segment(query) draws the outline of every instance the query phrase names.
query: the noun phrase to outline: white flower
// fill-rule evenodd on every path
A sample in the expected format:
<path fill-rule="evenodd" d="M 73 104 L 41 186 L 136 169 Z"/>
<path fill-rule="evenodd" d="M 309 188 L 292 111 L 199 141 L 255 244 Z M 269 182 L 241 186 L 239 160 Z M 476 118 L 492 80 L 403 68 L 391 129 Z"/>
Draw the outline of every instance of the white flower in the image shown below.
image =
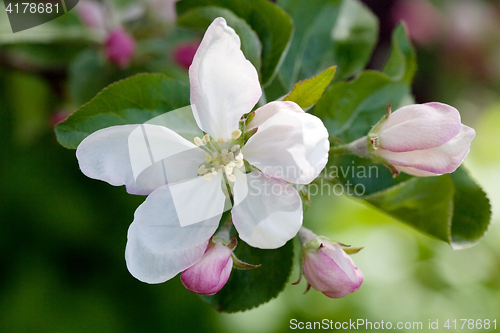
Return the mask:
<path fill-rule="evenodd" d="M 129 230 L 125 256 L 129 271 L 139 280 L 150 283 L 164 282 L 195 264 L 204 254 L 209 239 L 217 229 L 223 211 L 231 209 L 232 219 L 240 238 L 252 246 L 260 248 L 278 248 L 296 235 L 302 224 L 302 204 L 298 192 L 288 183 L 309 184 L 326 165 L 329 147 L 327 130 L 318 118 L 306 113 L 293 102 L 271 102 L 256 110 L 254 118 L 246 125 L 241 119 L 259 100 L 261 93 L 257 71 L 241 52 L 239 38 L 222 18 L 217 18 L 209 27 L 195 56 L 189 71 L 192 106 L 167 113 L 153 124 L 116 126 L 97 131 L 82 141 L 77 150 L 77 156 L 82 172 L 89 177 L 106 181 L 113 185 L 126 185 L 128 193 L 149 195 L 136 211 Z M 255 133 L 245 142 L 241 129 Z M 189 127 L 189 115 L 200 129 Z M 228 194 L 232 195 L 233 207 L 228 199 Z M 244 168 L 251 164 L 250 171 Z"/>

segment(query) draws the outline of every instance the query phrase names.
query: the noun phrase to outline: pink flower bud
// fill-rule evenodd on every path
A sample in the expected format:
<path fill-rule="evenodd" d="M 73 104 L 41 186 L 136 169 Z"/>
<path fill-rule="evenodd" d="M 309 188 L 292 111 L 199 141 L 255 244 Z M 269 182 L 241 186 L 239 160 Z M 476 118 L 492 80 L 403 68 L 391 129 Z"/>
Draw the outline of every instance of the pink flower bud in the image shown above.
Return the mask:
<path fill-rule="evenodd" d="M 196 42 L 192 42 L 180 44 L 174 49 L 173 54 L 174 61 L 180 66 L 185 69 L 188 70 L 192 62 L 198 48 L 201 42 Z"/>
<path fill-rule="evenodd" d="M 428 44 L 436 40 L 442 32 L 442 24 L 443 20 L 435 7 L 426 0 L 401 0 L 396 3 L 392 10 L 392 17 L 395 23 L 402 21 L 406 23 L 408 33 L 414 42 L 424 45 Z"/>
<path fill-rule="evenodd" d="M 467 156 L 470 149 L 471 142 L 475 136 L 475 131 L 461 123 L 459 112 L 453 107 L 440 103 L 434 102 L 423 104 L 417 104 L 405 106 L 386 116 L 370 131 L 368 138 L 371 143 L 371 154 L 388 162 L 389 166 L 394 168 L 394 172 L 403 172 L 417 176 L 434 176 L 454 172 Z"/>
<path fill-rule="evenodd" d="M 233 265 L 233 261 L 231 256 L 232 252 L 231 248 L 219 242 L 210 242 L 203 256 L 197 263 L 186 270 L 182 273 L 180 279 L 184 286 L 190 291 L 199 294 L 213 295 L 219 291 L 227 282 Z"/>
<path fill-rule="evenodd" d="M 116 65 L 121 68 L 126 68 L 129 64 L 134 54 L 136 46 L 135 42 L 132 36 L 126 32 L 123 28 L 116 28 L 110 32 L 105 42 L 105 51 L 107 59 L 112 63 Z"/>
<path fill-rule="evenodd" d="M 86 1 L 81 1 L 76 8 L 78 16 L 81 20 L 87 27 L 97 29 L 105 29 L 105 16 L 103 7 L 100 3 L 90 0 Z"/>
<path fill-rule="evenodd" d="M 355 265 L 351 258 L 345 252 L 339 244 L 334 242 L 323 242 L 316 250 L 305 250 L 303 266 L 303 273 L 309 284 L 315 289 L 322 292 L 327 296 L 331 298 L 341 298 L 359 289 L 363 281 L 363 274 Z"/>
<path fill-rule="evenodd" d="M 302 249 L 302 264 L 301 275 L 298 281 L 293 284 L 298 284 L 303 274 L 308 282 L 307 292 L 311 286 L 331 298 L 341 298 L 359 289 L 363 281 L 363 275 L 346 252 L 353 254 L 358 252 L 363 248 L 355 248 L 335 242 L 330 241 L 327 237 L 317 236 L 308 229 L 302 227 L 298 234 Z"/>

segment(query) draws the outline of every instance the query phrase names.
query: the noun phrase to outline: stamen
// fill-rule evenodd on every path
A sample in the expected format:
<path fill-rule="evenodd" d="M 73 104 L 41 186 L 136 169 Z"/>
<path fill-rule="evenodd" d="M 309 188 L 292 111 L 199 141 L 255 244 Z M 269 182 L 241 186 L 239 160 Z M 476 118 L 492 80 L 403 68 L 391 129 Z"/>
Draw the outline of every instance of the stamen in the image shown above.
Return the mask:
<path fill-rule="evenodd" d="M 231 182 L 235 182 L 236 179 L 234 175 L 232 173 L 231 175 L 227 175 L 227 179 Z"/>
<path fill-rule="evenodd" d="M 239 149 L 240 149 L 240 146 L 238 145 L 234 145 L 231 149 L 232 152 L 234 152 Z"/>
<path fill-rule="evenodd" d="M 236 159 L 234 157 L 234 153 L 232 152 L 231 151 L 228 155 L 228 159 L 232 161 L 232 160 Z"/>
<path fill-rule="evenodd" d="M 235 158 L 236 161 L 242 161 L 243 159 L 243 154 L 240 152 Z"/>
<path fill-rule="evenodd" d="M 226 165 L 225 168 L 225 172 L 227 176 L 231 175 L 233 172 L 233 167 L 229 166 L 231 165 Z"/>
<path fill-rule="evenodd" d="M 208 171 L 203 163 L 199 168 L 198 170 L 198 174 L 203 175 L 208 172 Z"/>
<path fill-rule="evenodd" d="M 225 139 L 224 138 L 220 138 L 216 141 L 219 143 L 224 143 L 225 141 Z"/>
<path fill-rule="evenodd" d="M 209 141 L 210 143 L 210 136 L 207 134 L 206 133 L 203 137 L 203 140 L 208 143 Z"/>
<path fill-rule="evenodd" d="M 244 163 L 243 160 L 239 160 L 241 161 L 237 161 L 235 165 L 238 169 L 239 168 L 243 167 Z"/>
<path fill-rule="evenodd" d="M 212 174 L 210 173 L 208 173 L 204 175 L 203 178 L 203 179 L 207 181 L 211 181 L 212 179 Z"/>
<path fill-rule="evenodd" d="M 212 154 L 212 158 L 215 159 L 219 157 L 217 156 L 219 156 L 217 152 L 213 152 Z"/>
<path fill-rule="evenodd" d="M 241 135 L 242 134 L 241 130 L 238 129 L 236 130 L 231 133 L 233 140 L 234 140 L 238 139 Z"/>
<path fill-rule="evenodd" d="M 199 146 L 203 145 L 203 141 L 198 137 L 195 137 L 194 140 L 195 145 L 199 147 Z"/>

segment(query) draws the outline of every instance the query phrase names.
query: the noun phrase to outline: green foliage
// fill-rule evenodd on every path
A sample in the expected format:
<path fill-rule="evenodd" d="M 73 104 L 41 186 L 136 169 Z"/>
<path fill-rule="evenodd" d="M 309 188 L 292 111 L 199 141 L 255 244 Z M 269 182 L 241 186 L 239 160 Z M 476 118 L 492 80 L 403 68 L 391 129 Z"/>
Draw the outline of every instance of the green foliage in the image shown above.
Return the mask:
<path fill-rule="evenodd" d="M 293 264 L 293 240 L 291 240 L 283 246 L 277 249 L 271 250 L 264 250 L 251 247 L 240 240 L 235 250 L 236 256 L 241 260 L 250 264 L 261 264 L 261 266 L 250 270 L 241 270 L 233 269 L 230 277 L 227 283 L 219 292 L 212 296 L 202 296 L 203 299 L 212 305 L 220 312 L 236 312 L 250 309 L 267 302 L 277 296 L 284 288 L 287 281 L 288 281 Z"/>
<path fill-rule="evenodd" d="M 485 233 L 490 220 L 489 202 L 481 188 L 461 168 L 451 175 L 428 178 L 413 177 L 403 174 L 394 179 L 388 169 L 369 160 L 347 155 L 339 156 L 330 156 L 327 170 L 335 170 L 334 180 L 340 182 L 349 194 L 361 197 L 381 210 L 427 234 L 449 243 L 454 249 L 468 247 L 478 242 Z M 404 27 L 401 23 L 394 31 L 392 37 L 392 50 L 383 72 L 365 71 L 355 81 L 334 83 L 318 102 L 315 107 L 315 114 L 323 120 L 330 134 L 347 143 L 366 135 L 371 128 L 386 112 L 387 103 L 392 103 L 394 110 L 411 102 L 410 87 L 416 68 L 415 55 L 405 31 Z"/>
<path fill-rule="evenodd" d="M 56 126 L 56 133 L 59 143 L 68 148 L 76 148 L 85 137 L 100 129 L 116 125 L 133 124 L 143 123 L 154 117 L 189 104 L 189 87 L 184 84 L 166 77 L 160 74 L 140 74 L 115 83 L 106 88 L 93 99 L 79 109 L 67 119 Z"/>
<path fill-rule="evenodd" d="M 177 12 L 182 17 L 187 11 L 201 7 L 212 6 L 224 8 L 229 10 L 242 19 L 255 31 L 259 38 L 262 45 L 262 57 L 260 77 L 262 85 L 266 85 L 275 75 L 278 68 L 284 57 L 292 35 L 293 29 L 293 24 L 291 19 L 283 10 L 266 0 L 189 0 L 177 2 Z"/>
<path fill-rule="evenodd" d="M 277 3 L 291 16 L 295 24 L 295 30 L 288 54 L 283 63 L 277 79 L 285 92 L 289 91 L 296 82 L 317 75 L 325 68 L 336 65 L 337 69 L 335 80 L 339 81 L 354 75 L 364 68 L 369 59 L 377 40 L 378 34 L 378 21 L 374 14 L 358 0 L 322 0 L 318 1 L 288 0 L 281 0 Z"/>
<path fill-rule="evenodd" d="M 301 81 L 296 84 L 292 90 L 284 99 L 286 101 L 292 101 L 298 104 L 301 108 L 305 110 L 310 108 L 316 104 L 316 103 L 321 97 L 325 89 L 329 85 L 333 78 L 336 70 L 336 65 L 328 68 L 318 75 L 312 78 Z"/>
<path fill-rule="evenodd" d="M 453 218 L 451 226 L 451 246 L 455 249 L 460 249 L 472 246 L 479 242 L 488 229 L 492 213 L 490 203 L 485 193 L 479 185 L 472 179 L 462 166 L 450 175 L 455 188 L 453 211 Z"/>

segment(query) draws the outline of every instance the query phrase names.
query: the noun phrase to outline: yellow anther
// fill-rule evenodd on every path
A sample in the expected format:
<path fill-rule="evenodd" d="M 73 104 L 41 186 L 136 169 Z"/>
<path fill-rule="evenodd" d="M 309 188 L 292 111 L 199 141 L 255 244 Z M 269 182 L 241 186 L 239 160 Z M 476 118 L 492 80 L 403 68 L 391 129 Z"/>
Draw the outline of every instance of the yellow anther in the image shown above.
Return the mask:
<path fill-rule="evenodd" d="M 232 161 L 232 160 L 236 159 L 234 157 L 234 153 L 232 152 L 231 151 L 228 155 L 228 159 Z"/>
<path fill-rule="evenodd" d="M 233 172 L 233 167 L 229 166 L 231 165 L 226 165 L 225 168 L 225 172 L 227 176 L 231 175 Z"/>
<path fill-rule="evenodd" d="M 235 165 L 237 168 L 241 168 L 244 164 L 243 160 L 239 160 L 241 161 L 237 161 Z"/>
<path fill-rule="evenodd" d="M 236 179 L 234 175 L 232 173 L 231 175 L 227 175 L 227 179 L 231 182 L 235 182 Z"/>
<path fill-rule="evenodd" d="M 207 181 L 211 181 L 212 179 L 212 174 L 210 173 L 208 173 L 204 175 L 203 178 L 203 179 Z"/>
<path fill-rule="evenodd" d="M 225 141 L 225 139 L 224 138 L 220 138 L 216 141 L 219 143 L 224 143 Z"/>
<path fill-rule="evenodd" d="M 222 157 L 223 156 L 228 154 L 228 150 L 226 149 L 222 149 L 221 152 Z"/>
<path fill-rule="evenodd" d="M 198 174 L 202 175 L 208 172 L 208 171 L 203 163 L 198 169 Z"/>
<path fill-rule="evenodd" d="M 219 156 L 217 152 L 213 152 L 212 154 L 212 158 L 215 159 L 219 157 L 217 156 Z"/>
<path fill-rule="evenodd" d="M 235 158 L 236 161 L 242 161 L 243 159 L 243 154 L 240 152 Z"/>
<path fill-rule="evenodd" d="M 208 143 L 210 140 L 210 136 L 207 134 L 206 133 L 203 137 L 203 140 Z"/>
<path fill-rule="evenodd" d="M 242 134 L 241 130 L 237 129 L 239 130 L 236 130 L 231 133 L 233 140 L 234 140 L 238 139 L 241 135 Z"/>
<path fill-rule="evenodd" d="M 198 137 L 195 137 L 194 140 L 195 145 L 198 146 L 199 146 L 203 145 L 203 141 Z"/>
<path fill-rule="evenodd" d="M 231 149 L 232 152 L 234 152 L 239 149 L 240 149 L 240 146 L 238 145 L 234 145 Z"/>

